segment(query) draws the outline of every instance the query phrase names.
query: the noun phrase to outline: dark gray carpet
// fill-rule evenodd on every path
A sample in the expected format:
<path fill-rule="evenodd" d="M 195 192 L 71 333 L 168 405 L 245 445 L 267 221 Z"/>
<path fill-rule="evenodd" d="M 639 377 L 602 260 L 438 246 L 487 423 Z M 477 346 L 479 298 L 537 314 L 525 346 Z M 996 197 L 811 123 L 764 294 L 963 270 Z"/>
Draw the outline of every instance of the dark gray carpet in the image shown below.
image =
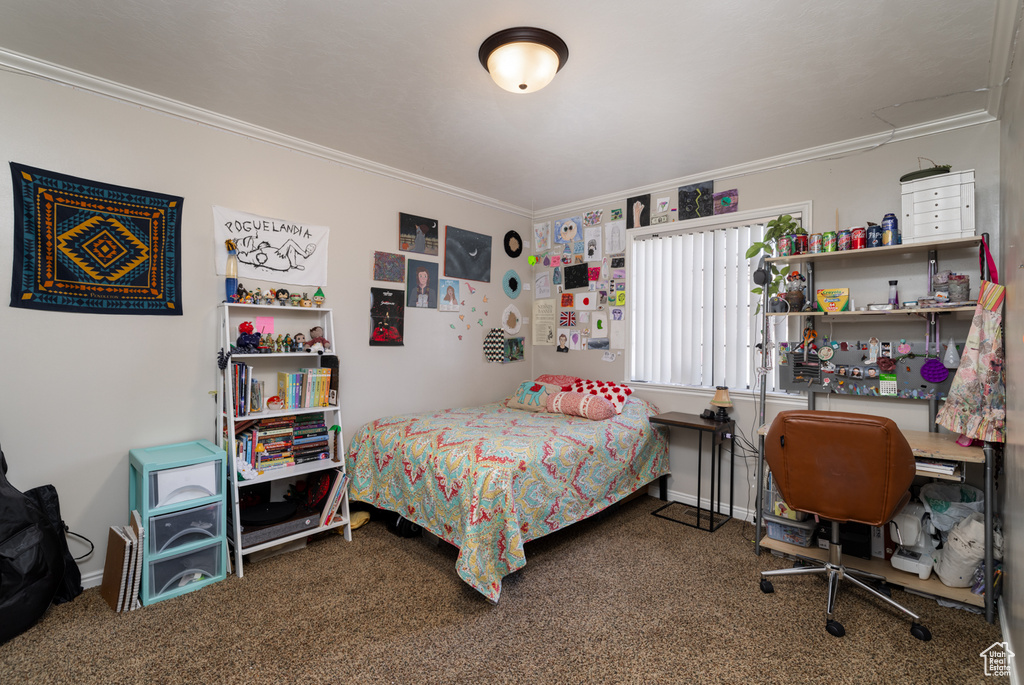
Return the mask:
<path fill-rule="evenodd" d="M 776 556 L 752 554 L 752 525 L 733 521 L 711 534 L 648 515 L 661 503 L 645 496 L 615 510 L 527 545 L 527 567 L 505 580 L 500 604 L 492 606 L 455 575 L 455 548 L 421 539 L 399 539 L 375 521 L 354 532 L 352 544 L 333 534 L 310 544 L 306 549 L 247 565 L 244 579 L 233 577 L 200 591 L 126 614 L 114 614 L 93 588 L 71 603 L 52 608 L 38 625 L 0 648 L 0 683 L 421 683 L 988 683 L 979 653 L 1001 637 L 981 616 L 896 590 L 893 597 L 920 613 L 935 637 L 926 644 L 911 637 L 907 620 L 844 586 L 837 609 L 848 634 L 839 640 L 824 632 L 824 581 L 819 578 L 778 578 L 773 596 L 758 590 L 758 570 L 788 566 Z"/>

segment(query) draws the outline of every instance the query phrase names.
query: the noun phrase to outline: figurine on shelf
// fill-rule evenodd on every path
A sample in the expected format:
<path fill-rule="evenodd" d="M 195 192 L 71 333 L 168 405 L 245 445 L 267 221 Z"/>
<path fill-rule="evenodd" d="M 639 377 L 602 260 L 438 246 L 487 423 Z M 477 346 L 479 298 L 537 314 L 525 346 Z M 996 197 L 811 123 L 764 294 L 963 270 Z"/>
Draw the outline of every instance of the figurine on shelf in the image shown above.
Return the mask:
<path fill-rule="evenodd" d="M 268 409 L 275 410 L 279 410 L 284 408 L 284 401 L 280 397 L 275 395 L 271 397 L 267 400 L 267 405 Z M 259 446 L 260 447 L 264 446 L 261 443 Z"/>
<path fill-rule="evenodd" d="M 293 352 L 293 341 L 290 334 L 285 334 L 282 351 L 285 352 Z"/>
<path fill-rule="evenodd" d="M 263 304 L 263 297 L 261 289 L 258 287 L 251 293 L 252 297 L 252 303 L 258 305 Z"/>
<path fill-rule="evenodd" d="M 298 292 L 290 294 L 290 300 L 291 306 L 296 307 L 300 306 L 301 301 L 302 297 Z"/>
<path fill-rule="evenodd" d="M 312 299 L 316 307 L 317 308 L 321 308 L 325 300 L 325 297 L 322 288 L 318 287 L 317 292 L 313 295 Z"/>
<path fill-rule="evenodd" d="M 329 352 L 331 348 L 331 344 L 327 339 L 322 336 L 324 332 L 322 326 L 316 326 L 310 329 L 310 339 L 305 344 L 309 351 L 318 353 Z"/>
<path fill-rule="evenodd" d="M 308 297 L 306 293 L 303 293 L 300 303 L 300 306 L 304 308 L 312 308 L 313 304 L 312 300 Z"/>
<path fill-rule="evenodd" d="M 281 352 L 285 351 L 283 345 L 284 347 L 284 337 L 282 334 L 278 334 L 277 339 L 276 337 L 274 348 L 274 352 Z"/>
<path fill-rule="evenodd" d="M 274 346 L 273 339 L 269 333 L 262 336 L 260 342 L 260 353 L 268 353 L 273 352 Z"/>
<path fill-rule="evenodd" d="M 260 343 L 260 337 L 258 333 L 254 332 L 254 328 L 251 322 L 246 321 L 239 324 L 239 335 L 236 341 L 238 351 L 242 353 L 257 353 Z"/>
<path fill-rule="evenodd" d="M 790 311 L 797 312 L 801 311 L 805 303 L 806 299 L 804 292 L 804 284 L 806 279 L 800 271 L 794 270 L 786 277 L 786 292 L 784 297 L 790 306 Z"/>
<path fill-rule="evenodd" d="M 280 288 L 276 290 L 275 295 L 279 305 L 282 306 L 287 306 L 289 300 L 290 294 L 288 290 L 284 288 Z"/>
<path fill-rule="evenodd" d="M 299 332 L 295 335 L 293 339 L 292 350 L 297 352 L 301 352 L 306 351 L 305 342 L 306 344 L 306 337 L 304 333 Z"/>

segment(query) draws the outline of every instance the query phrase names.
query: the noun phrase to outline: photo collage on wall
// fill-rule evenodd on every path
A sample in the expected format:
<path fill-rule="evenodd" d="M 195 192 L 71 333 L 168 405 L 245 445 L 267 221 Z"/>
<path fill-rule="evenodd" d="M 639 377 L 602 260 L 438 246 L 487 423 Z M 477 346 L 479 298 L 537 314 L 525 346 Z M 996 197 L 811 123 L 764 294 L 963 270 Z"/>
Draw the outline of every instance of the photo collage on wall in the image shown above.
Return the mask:
<path fill-rule="evenodd" d="M 566 353 L 577 350 L 620 350 L 625 348 L 627 337 L 627 292 L 625 255 L 628 231 L 674 221 L 701 218 L 738 211 L 738 191 L 734 189 L 714 192 L 714 183 L 709 181 L 680 187 L 674 191 L 658 195 L 645 194 L 627 198 L 623 205 L 609 209 L 606 219 L 604 210 L 596 210 L 558 220 L 534 223 L 533 236 L 538 252 L 534 269 L 533 345 L 555 345 L 556 351 Z M 605 353 L 604 359 L 614 359 L 614 354 Z"/>
<path fill-rule="evenodd" d="M 406 320 L 411 314 L 413 323 L 419 318 L 411 312 L 431 311 L 454 315 L 447 325 L 460 342 L 475 328 L 484 332 L 490 310 L 487 293 L 477 285 L 491 283 L 492 236 L 444 224 L 435 219 L 400 211 L 398 225 L 398 253 L 374 250 L 371 271 L 373 280 L 388 287 L 371 287 L 370 316 L 370 346 L 401 346 L 405 343 Z M 502 285 L 511 298 L 516 297 L 522 286 L 518 275 L 510 271 Z M 506 345 L 502 339 L 502 356 L 513 360 L 522 358 L 523 344 Z M 524 245 L 515 233 L 515 240 L 506 235 L 506 252 L 522 252 Z"/>

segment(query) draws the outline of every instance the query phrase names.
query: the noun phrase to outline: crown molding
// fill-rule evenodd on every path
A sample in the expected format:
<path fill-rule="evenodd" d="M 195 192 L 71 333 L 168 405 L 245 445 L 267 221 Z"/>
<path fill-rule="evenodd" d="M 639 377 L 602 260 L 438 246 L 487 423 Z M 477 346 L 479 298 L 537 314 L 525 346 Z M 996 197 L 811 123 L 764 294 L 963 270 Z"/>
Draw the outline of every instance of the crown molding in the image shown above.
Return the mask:
<path fill-rule="evenodd" d="M 833 158 L 864 151 L 890 143 L 945 132 L 995 121 L 996 117 L 985 111 L 979 110 L 974 112 L 871 135 L 807 149 L 710 171 L 699 173 L 561 205 L 537 210 L 534 216 L 534 220 L 566 216 L 592 209 L 597 206 L 612 204 L 633 196 L 659 192 L 712 179 L 716 181 L 755 174 L 813 161 Z"/>
<path fill-rule="evenodd" d="M 0 67 L 9 72 L 34 77 L 199 124 L 208 127 L 304 154 L 349 168 L 377 175 L 442 193 L 523 217 L 532 218 L 534 211 L 441 182 L 319 145 L 230 117 L 108 80 L 0 48 Z"/>

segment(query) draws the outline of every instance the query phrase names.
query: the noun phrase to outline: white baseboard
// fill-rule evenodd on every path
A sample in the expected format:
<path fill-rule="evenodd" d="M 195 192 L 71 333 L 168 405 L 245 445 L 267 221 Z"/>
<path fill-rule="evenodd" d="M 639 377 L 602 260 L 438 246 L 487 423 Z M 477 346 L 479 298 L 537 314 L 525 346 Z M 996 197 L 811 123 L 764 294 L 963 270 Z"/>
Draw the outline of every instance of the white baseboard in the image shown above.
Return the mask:
<path fill-rule="evenodd" d="M 83 589 L 88 589 L 100 586 L 102 582 L 103 574 L 102 570 L 82 574 L 82 583 Z"/>
<path fill-rule="evenodd" d="M 692 494 L 668 490 L 667 495 L 669 501 L 676 502 L 695 507 L 697 506 L 697 497 Z M 748 509 L 744 506 L 733 505 L 733 518 L 745 521 L 749 523 L 754 523 L 754 513 L 755 509 Z M 700 507 L 705 510 L 709 510 L 711 506 L 711 502 L 709 498 L 701 498 Z M 653 485 L 649 490 L 649 494 L 655 498 L 659 497 L 658 485 Z M 728 511 L 728 502 L 724 501 L 720 506 L 720 510 L 724 512 Z M 754 505 L 755 501 L 750 504 Z"/>

